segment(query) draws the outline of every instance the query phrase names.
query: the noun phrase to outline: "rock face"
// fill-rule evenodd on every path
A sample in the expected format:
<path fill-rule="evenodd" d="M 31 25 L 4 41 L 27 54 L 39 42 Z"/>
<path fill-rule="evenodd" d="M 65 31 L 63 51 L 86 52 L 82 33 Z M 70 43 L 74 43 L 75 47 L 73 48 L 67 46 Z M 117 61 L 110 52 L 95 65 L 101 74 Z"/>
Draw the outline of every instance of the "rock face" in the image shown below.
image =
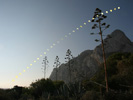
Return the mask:
<path fill-rule="evenodd" d="M 71 76 L 71 82 L 79 81 L 86 78 L 90 78 L 95 74 L 98 69 L 99 65 L 103 62 L 102 50 L 101 45 L 99 45 L 93 50 L 87 50 L 83 52 L 77 57 L 71 60 L 74 62 L 72 67 Z M 106 58 L 111 54 L 115 52 L 132 52 L 133 54 L 133 42 L 132 42 L 127 38 L 123 32 L 119 30 L 116 30 L 110 34 L 111 38 L 110 39 L 108 35 L 104 40 L 104 46 L 105 50 Z M 58 71 L 57 78 L 58 80 L 62 80 L 67 83 L 70 82 L 68 68 L 67 64 L 63 64 L 57 69 Z M 53 70 L 50 76 L 50 79 L 55 80 L 56 78 L 56 69 L 53 69 Z"/>

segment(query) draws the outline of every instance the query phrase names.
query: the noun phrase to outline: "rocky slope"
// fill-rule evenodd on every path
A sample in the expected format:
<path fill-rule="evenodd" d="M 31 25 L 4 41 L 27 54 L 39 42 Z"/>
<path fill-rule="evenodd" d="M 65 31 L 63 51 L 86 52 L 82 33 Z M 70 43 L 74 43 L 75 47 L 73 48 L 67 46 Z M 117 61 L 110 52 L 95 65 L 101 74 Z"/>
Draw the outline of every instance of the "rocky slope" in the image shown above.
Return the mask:
<path fill-rule="evenodd" d="M 98 66 L 103 62 L 102 54 L 102 50 L 101 45 L 99 45 L 93 50 L 87 50 L 83 52 L 77 57 L 72 60 L 73 62 L 74 60 L 73 68 L 72 66 L 73 71 L 71 72 L 72 76 L 72 82 L 77 81 L 79 81 L 83 79 L 92 77 L 96 72 L 98 70 Z M 132 42 L 127 38 L 123 32 L 119 30 L 116 30 L 110 34 L 111 38 L 110 39 L 108 35 L 104 40 L 105 45 L 105 49 L 106 57 L 107 57 L 111 54 L 115 52 L 133 52 L 133 42 Z M 58 74 L 57 76 L 58 80 L 62 80 L 66 82 L 67 84 L 70 80 L 69 81 L 69 76 L 67 64 L 62 64 L 58 69 Z M 56 74 L 56 69 L 53 69 L 53 70 L 50 76 L 50 79 L 54 80 L 56 79 L 55 72 Z"/>

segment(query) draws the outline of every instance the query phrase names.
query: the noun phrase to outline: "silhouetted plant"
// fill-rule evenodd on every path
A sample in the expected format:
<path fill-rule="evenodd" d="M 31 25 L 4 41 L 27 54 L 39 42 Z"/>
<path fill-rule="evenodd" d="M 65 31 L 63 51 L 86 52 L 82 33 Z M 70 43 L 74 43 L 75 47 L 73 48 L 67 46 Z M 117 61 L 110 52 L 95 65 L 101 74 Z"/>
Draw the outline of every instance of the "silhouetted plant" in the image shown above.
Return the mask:
<path fill-rule="evenodd" d="M 54 63 L 55 65 L 52 66 L 56 68 L 56 80 L 57 82 L 57 78 L 58 68 L 60 65 L 59 57 L 57 55 Z"/>
<path fill-rule="evenodd" d="M 81 83 L 79 82 L 78 82 L 74 84 L 70 83 L 71 84 L 63 84 L 59 90 L 58 91 L 58 95 L 60 96 L 64 96 L 62 97 L 68 98 L 65 100 L 69 100 L 67 99 L 70 98 L 74 98 L 71 100 L 75 99 L 73 100 L 80 100 L 80 99 L 83 95 L 85 93 L 85 89 L 83 88 Z"/>
<path fill-rule="evenodd" d="M 9 98 L 5 90 L 1 89 L 0 90 L 0 100 L 9 100 Z"/>
<path fill-rule="evenodd" d="M 108 17 L 104 15 L 103 15 L 102 11 L 98 8 L 95 9 L 97 10 L 95 10 L 93 18 L 91 22 L 95 22 L 98 24 L 94 24 L 92 27 L 92 29 L 100 28 L 99 29 L 100 32 L 98 34 L 100 35 L 101 39 L 102 48 L 103 54 L 104 65 L 105 73 L 106 89 L 106 92 L 108 92 L 108 84 L 107 73 L 106 60 L 104 47 L 103 36 L 103 31 L 110 27 L 110 25 L 106 25 L 105 21 L 103 24 L 102 21 L 103 20 Z M 98 42 L 101 41 L 97 39 L 94 41 Z M 95 34 L 96 33 L 91 33 L 91 35 Z"/>
<path fill-rule="evenodd" d="M 69 48 L 66 53 L 66 58 L 64 58 L 68 60 L 66 62 L 68 63 L 67 67 L 68 66 L 69 77 L 69 81 L 71 84 L 71 73 L 73 65 L 72 58 L 73 60 L 73 57 Z"/>
<path fill-rule="evenodd" d="M 32 82 L 30 85 L 30 88 L 32 92 L 30 93 L 36 98 L 37 98 L 43 95 L 43 93 L 45 97 L 49 97 L 48 96 L 53 94 L 55 90 L 55 87 L 52 80 L 48 79 L 42 79 L 38 80 L 36 82 Z"/>
<path fill-rule="evenodd" d="M 48 64 L 49 63 L 47 59 L 47 56 L 45 56 L 45 58 L 43 60 L 42 65 L 42 69 L 44 73 L 44 79 L 46 77 L 46 73 Z"/>

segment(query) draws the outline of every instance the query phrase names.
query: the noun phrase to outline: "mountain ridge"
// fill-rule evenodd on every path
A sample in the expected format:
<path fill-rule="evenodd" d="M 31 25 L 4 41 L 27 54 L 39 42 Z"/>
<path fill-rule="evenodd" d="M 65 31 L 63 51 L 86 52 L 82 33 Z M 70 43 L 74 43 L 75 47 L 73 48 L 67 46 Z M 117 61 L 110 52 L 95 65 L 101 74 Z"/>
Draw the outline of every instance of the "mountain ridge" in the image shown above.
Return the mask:
<path fill-rule="evenodd" d="M 80 55 L 71 60 L 75 61 L 74 62 L 73 67 L 73 71 L 71 72 L 72 76 L 72 82 L 79 81 L 80 81 L 85 78 L 90 78 L 97 72 L 98 68 L 103 61 L 102 55 L 102 51 L 101 44 L 97 46 L 96 46 L 94 50 L 86 50 L 80 53 Z M 104 45 L 105 51 L 106 57 L 107 57 L 113 53 L 118 52 L 132 52 L 133 54 L 133 42 L 130 41 L 127 37 L 122 31 L 117 29 L 110 34 L 111 38 L 109 38 L 109 34 L 104 40 L 105 46 Z M 58 80 L 62 80 L 66 83 L 70 82 L 69 81 L 69 75 L 68 70 L 66 64 L 62 64 L 60 67 L 59 65 L 57 77 Z M 55 72 L 56 74 L 56 69 L 54 68 L 49 78 L 52 80 L 54 80 L 56 79 Z"/>

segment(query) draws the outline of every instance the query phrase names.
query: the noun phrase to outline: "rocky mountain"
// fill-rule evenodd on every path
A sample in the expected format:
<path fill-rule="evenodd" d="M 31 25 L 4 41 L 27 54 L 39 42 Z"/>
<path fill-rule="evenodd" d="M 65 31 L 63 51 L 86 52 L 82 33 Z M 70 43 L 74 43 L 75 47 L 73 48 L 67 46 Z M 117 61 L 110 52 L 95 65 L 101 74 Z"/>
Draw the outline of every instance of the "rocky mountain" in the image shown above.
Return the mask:
<path fill-rule="evenodd" d="M 87 78 L 87 79 L 91 77 L 95 74 L 98 69 L 99 65 L 103 62 L 102 54 L 102 50 L 101 45 L 100 43 L 94 50 L 87 50 L 83 52 L 77 57 L 71 60 L 74 62 L 73 65 L 72 69 L 73 69 L 71 73 L 72 77 L 71 78 L 72 82 L 79 81 L 83 79 Z M 115 30 L 108 36 L 104 39 L 105 49 L 106 58 L 110 55 L 115 52 L 132 52 L 133 54 L 133 42 L 131 42 L 121 30 Z M 69 75 L 68 68 L 67 64 L 63 64 L 57 69 L 58 71 L 57 78 L 58 80 L 62 80 L 67 83 L 69 82 Z M 55 80 L 56 78 L 56 69 L 53 69 L 53 70 L 50 76 L 50 79 Z M 109 38 L 110 37 L 112 38 Z"/>

